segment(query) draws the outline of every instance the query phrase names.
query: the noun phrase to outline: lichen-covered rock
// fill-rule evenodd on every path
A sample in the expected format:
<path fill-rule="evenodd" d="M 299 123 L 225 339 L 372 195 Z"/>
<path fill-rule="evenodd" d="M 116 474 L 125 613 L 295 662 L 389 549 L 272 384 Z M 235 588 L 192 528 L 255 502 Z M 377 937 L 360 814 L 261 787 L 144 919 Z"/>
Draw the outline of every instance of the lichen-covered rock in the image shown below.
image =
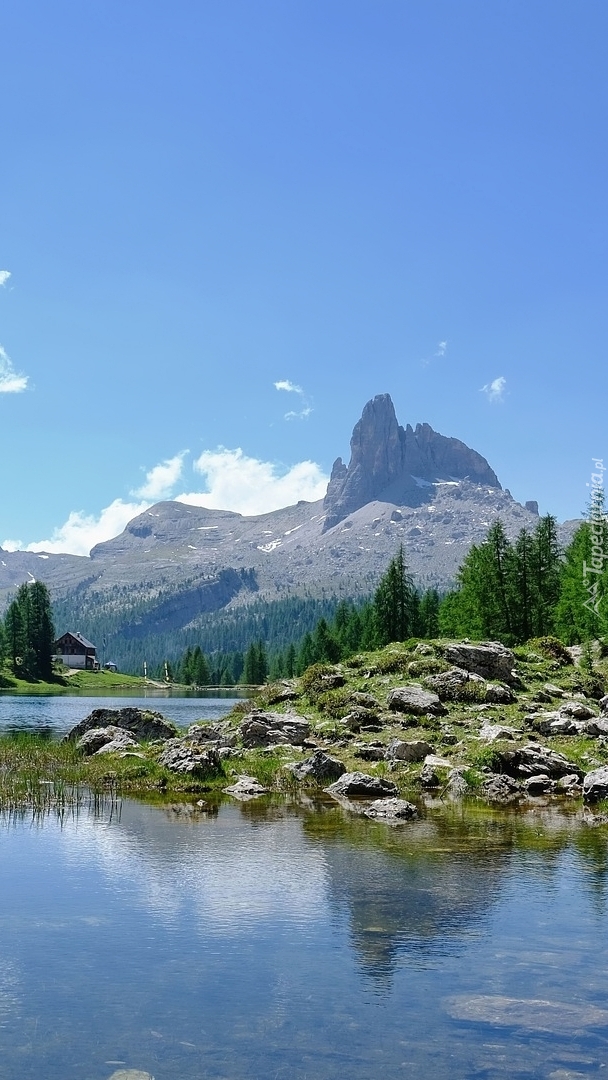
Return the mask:
<path fill-rule="evenodd" d="M 312 780 L 319 782 L 336 780 L 346 772 L 346 767 L 342 762 L 321 750 L 317 750 L 308 758 L 303 761 L 289 764 L 285 766 L 299 781 Z"/>
<path fill-rule="evenodd" d="M 343 773 L 337 781 L 325 789 L 329 794 L 349 798 L 380 798 L 399 794 L 395 784 L 381 777 L 376 777 L 359 772 Z"/>
<path fill-rule="evenodd" d="M 437 716 L 445 715 L 448 711 L 436 693 L 426 690 L 421 685 L 413 684 L 409 686 L 395 688 L 390 691 L 387 700 L 390 710 L 417 715 L 424 715 L 429 714 Z"/>
<path fill-rule="evenodd" d="M 137 747 L 138 743 L 125 732 L 119 730 L 118 734 L 108 742 L 104 743 L 95 753 L 94 756 L 98 756 L 110 753 L 119 753 L 124 756 L 124 753 Z"/>
<path fill-rule="evenodd" d="M 458 667 L 474 673 L 487 680 L 495 680 L 511 684 L 516 678 L 513 674 L 515 663 L 514 653 L 499 642 L 484 642 L 479 644 L 459 643 L 453 644 L 446 647 L 444 653 L 446 660 Z"/>
<path fill-rule="evenodd" d="M 215 749 L 200 750 L 195 747 L 187 740 L 175 739 L 164 749 L 158 759 L 160 765 L 172 771 L 200 779 L 218 774 L 221 770 L 221 758 Z"/>
<path fill-rule="evenodd" d="M 111 726 L 123 729 L 131 734 L 135 738 L 141 741 L 166 740 L 175 738 L 178 734 L 176 726 L 159 712 L 132 707 L 126 707 L 118 710 L 101 708 L 93 710 L 88 716 L 72 728 L 65 737 L 63 741 L 77 740 L 90 730 Z"/>
<path fill-rule="evenodd" d="M 377 800 L 369 807 L 364 812 L 365 816 L 375 819 L 398 822 L 401 821 L 412 820 L 418 816 L 417 808 L 412 804 L 400 798 L 387 798 Z"/>
<path fill-rule="evenodd" d="M 410 762 L 416 762 L 423 761 L 427 755 L 433 752 L 432 746 L 427 742 L 423 740 L 404 741 L 394 737 L 389 743 L 385 751 L 385 756 L 387 760 L 398 760 Z"/>
<path fill-rule="evenodd" d="M 583 781 L 583 798 L 585 802 L 595 802 L 608 798 L 608 766 L 602 766 L 586 774 Z"/>

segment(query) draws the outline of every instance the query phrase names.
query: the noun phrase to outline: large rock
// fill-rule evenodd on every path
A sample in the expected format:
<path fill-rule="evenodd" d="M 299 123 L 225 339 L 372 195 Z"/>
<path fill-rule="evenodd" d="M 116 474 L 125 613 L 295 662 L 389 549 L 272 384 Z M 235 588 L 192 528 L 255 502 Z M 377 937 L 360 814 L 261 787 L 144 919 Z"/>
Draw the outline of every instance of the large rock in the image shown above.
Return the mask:
<path fill-rule="evenodd" d="M 317 750 L 311 757 L 300 762 L 287 764 L 285 768 L 293 774 L 298 781 L 311 780 L 322 782 L 336 780 L 346 772 L 346 767 L 341 761 L 330 756 L 321 750 Z"/>
<path fill-rule="evenodd" d="M 596 715 L 593 709 L 583 701 L 577 700 L 570 700 L 561 705 L 559 709 L 560 715 L 581 721 L 588 720 Z"/>
<path fill-rule="evenodd" d="M 415 715 L 424 715 L 431 714 L 436 716 L 445 715 L 448 711 L 442 703 L 436 693 L 426 690 L 418 684 L 413 684 L 408 686 L 395 688 L 390 691 L 387 700 L 390 710 Z"/>
<path fill-rule="evenodd" d="M 582 724 L 582 729 L 584 733 L 592 737 L 603 736 L 608 735 L 608 720 L 601 718 L 594 718 L 588 720 Z"/>
<path fill-rule="evenodd" d="M 395 784 L 381 777 L 376 777 L 359 772 L 345 773 L 334 783 L 325 789 L 329 794 L 349 798 L 380 798 L 397 795 L 398 790 Z"/>
<path fill-rule="evenodd" d="M 521 733 L 512 727 L 500 724 L 494 724 L 485 722 L 480 730 L 478 738 L 484 741 L 490 743 L 500 740 L 513 740 Z"/>
<path fill-rule="evenodd" d="M 484 642 L 479 644 L 459 643 L 448 645 L 445 649 L 444 653 L 446 661 L 488 680 L 497 680 L 501 682 L 511 683 L 514 681 L 513 670 L 515 666 L 515 658 L 512 652 L 499 642 Z"/>
<path fill-rule="evenodd" d="M 310 723 L 304 718 L 294 714 L 256 711 L 244 716 L 239 729 L 243 746 L 247 748 L 253 748 L 284 743 L 295 745 L 301 745 L 310 733 Z"/>
<path fill-rule="evenodd" d="M 109 726 L 102 728 L 92 728 L 79 738 L 76 744 L 76 749 L 82 752 L 87 756 L 91 756 L 97 753 L 103 748 L 109 744 L 119 741 L 124 742 L 131 746 L 138 745 L 125 730 L 114 726 Z"/>
<path fill-rule="evenodd" d="M 178 733 L 177 727 L 158 712 L 131 707 L 126 707 L 118 710 L 100 708 L 94 710 L 84 719 L 71 729 L 65 737 L 63 741 L 76 740 L 90 730 L 104 728 L 110 726 L 122 729 L 131 733 L 134 738 L 141 741 L 166 740 L 175 738 Z"/>
<path fill-rule="evenodd" d="M 585 802 L 595 802 L 608 798 L 608 766 L 602 766 L 586 774 L 583 781 L 583 797 Z"/>
<path fill-rule="evenodd" d="M 509 803 L 521 797 L 522 792 L 520 786 L 516 780 L 508 775 L 498 774 L 492 774 L 487 778 L 482 787 L 482 794 L 489 802 L 504 803 Z"/>
<path fill-rule="evenodd" d="M 172 741 L 170 745 L 165 748 L 158 758 L 158 763 L 169 770 L 195 778 L 200 779 L 216 775 L 221 771 L 221 759 L 216 749 L 198 750 L 190 741 L 177 739 Z"/>
<path fill-rule="evenodd" d="M 385 752 L 385 758 L 390 761 L 399 760 L 409 762 L 418 762 L 423 761 L 428 754 L 432 754 L 433 748 L 430 744 L 423 740 L 406 741 L 395 738 L 389 742 Z"/>
<path fill-rule="evenodd" d="M 377 396 L 365 405 L 363 412 L 352 433 L 350 462 L 347 468 L 339 457 L 334 463 L 324 503 L 325 518 L 324 531 L 328 530 L 356 510 L 375 500 L 393 503 L 400 506 L 417 506 L 435 495 L 434 481 L 466 478 L 475 483 L 501 489 L 497 476 L 483 457 L 458 440 L 440 435 L 427 424 L 418 424 L 414 430 L 409 424 L 405 429 L 398 424 L 392 400 L 388 394 Z"/>

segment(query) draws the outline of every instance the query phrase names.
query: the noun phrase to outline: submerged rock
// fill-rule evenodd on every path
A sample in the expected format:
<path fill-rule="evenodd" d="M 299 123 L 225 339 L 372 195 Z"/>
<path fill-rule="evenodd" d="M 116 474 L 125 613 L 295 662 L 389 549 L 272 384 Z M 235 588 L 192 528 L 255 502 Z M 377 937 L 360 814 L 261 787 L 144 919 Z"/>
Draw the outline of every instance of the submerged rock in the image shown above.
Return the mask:
<path fill-rule="evenodd" d="M 376 819 L 382 819 L 390 821 L 396 821 L 411 820 L 419 815 L 417 809 L 413 804 L 399 798 L 386 798 L 375 801 L 371 807 L 367 808 L 364 812 L 365 816 Z"/>
<path fill-rule="evenodd" d="M 90 730 L 104 728 L 110 726 L 122 729 L 129 732 L 134 738 L 142 741 L 167 740 L 175 738 L 178 734 L 177 727 L 158 712 L 131 707 L 120 709 L 95 709 L 91 713 L 68 732 L 63 741 L 69 741 L 78 739 Z"/>
<path fill-rule="evenodd" d="M 532 999 L 519 999 L 490 995 L 460 995 L 447 999 L 444 1004 L 449 1016 L 455 1019 L 564 1035 L 574 1035 L 584 1028 L 603 1028 L 608 1026 L 608 1011 L 587 1005 Z"/>
<path fill-rule="evenodd" d="M 535 796 L 550 794 L 555 790 L 556 782 L 552 780 L 545 774 L 539 774 L 527 778 L 524 784 L 525 789 L 528 795 Z"/>
<path fill-rule="evenodd" d="M 240 775 L 236 783 L 225 788 L 224 792 L 242 801 L 248 801 L 267 793 L 268 789 L 259 783 L 256 778 L 245 775 Z"/>
<path fill-rule="evenodd" d="M 395 784 L 380 777 L 376 777 L 359 772 L 345 773 L 334 783 L 325 789 L 330 795 L 343 796 L 349 798 L 379 798 L 398 794 L 398 790 Z"/>

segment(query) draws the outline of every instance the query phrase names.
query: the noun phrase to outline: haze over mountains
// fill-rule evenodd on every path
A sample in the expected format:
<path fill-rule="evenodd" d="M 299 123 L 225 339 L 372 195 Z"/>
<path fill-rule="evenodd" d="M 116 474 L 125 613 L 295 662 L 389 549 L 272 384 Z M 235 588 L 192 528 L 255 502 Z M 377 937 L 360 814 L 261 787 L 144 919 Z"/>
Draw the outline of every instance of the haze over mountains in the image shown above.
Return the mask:
<path fill-rule="evenodd" d="M 91 633 L 104 615 L 110 616 L 117 633 L 142 639 L 151 634 L 195 629 L 201 618 L 258 601 L 272 602 L 293 595 L 313 598 L 352 597 L 369 593 L 402 542 L 411 572 L 419 587 L 449 587 L 470 545 L 483 540 L 491 523 L 499 517 L 512 537 L 523 527 L 533 528 L 537 518 L 533 508 L 522 506 L 504 489 L 486 459 L 460 441 L 437 433 L 427 424 L 403 428 L 398 423 L 390 396 L 385 393 L 368 402 L 352 433 L 350 465 L 335 461 L 324 501 L 302 503 L 255 517 L 162 501 L 132 520 L 119 536 L 92 549 L 89 557 L 0 551 L 0 605 L 23 582 L 39 578 L 49 586 L 54 600 L 79 622 L 78 630 Z M 564 544 L 571 538 L 572 523 L 560 527 Z"/>

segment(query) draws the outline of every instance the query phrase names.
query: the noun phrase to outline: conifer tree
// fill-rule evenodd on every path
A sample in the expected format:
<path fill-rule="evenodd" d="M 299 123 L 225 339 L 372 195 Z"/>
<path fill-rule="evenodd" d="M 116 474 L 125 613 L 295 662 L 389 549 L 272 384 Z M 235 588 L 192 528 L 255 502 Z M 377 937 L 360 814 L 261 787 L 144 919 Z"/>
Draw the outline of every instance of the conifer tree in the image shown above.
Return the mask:
<path fill-rule="evenodd" d="M 417 613 L 417 598 L 411 577 L 407 570 L 402 544 L 397 554 L 391 561 L 375 592 L 373 604 L 377 642 L 382 646 L 394 641 L 404 641 L 414 633 Z"/>

